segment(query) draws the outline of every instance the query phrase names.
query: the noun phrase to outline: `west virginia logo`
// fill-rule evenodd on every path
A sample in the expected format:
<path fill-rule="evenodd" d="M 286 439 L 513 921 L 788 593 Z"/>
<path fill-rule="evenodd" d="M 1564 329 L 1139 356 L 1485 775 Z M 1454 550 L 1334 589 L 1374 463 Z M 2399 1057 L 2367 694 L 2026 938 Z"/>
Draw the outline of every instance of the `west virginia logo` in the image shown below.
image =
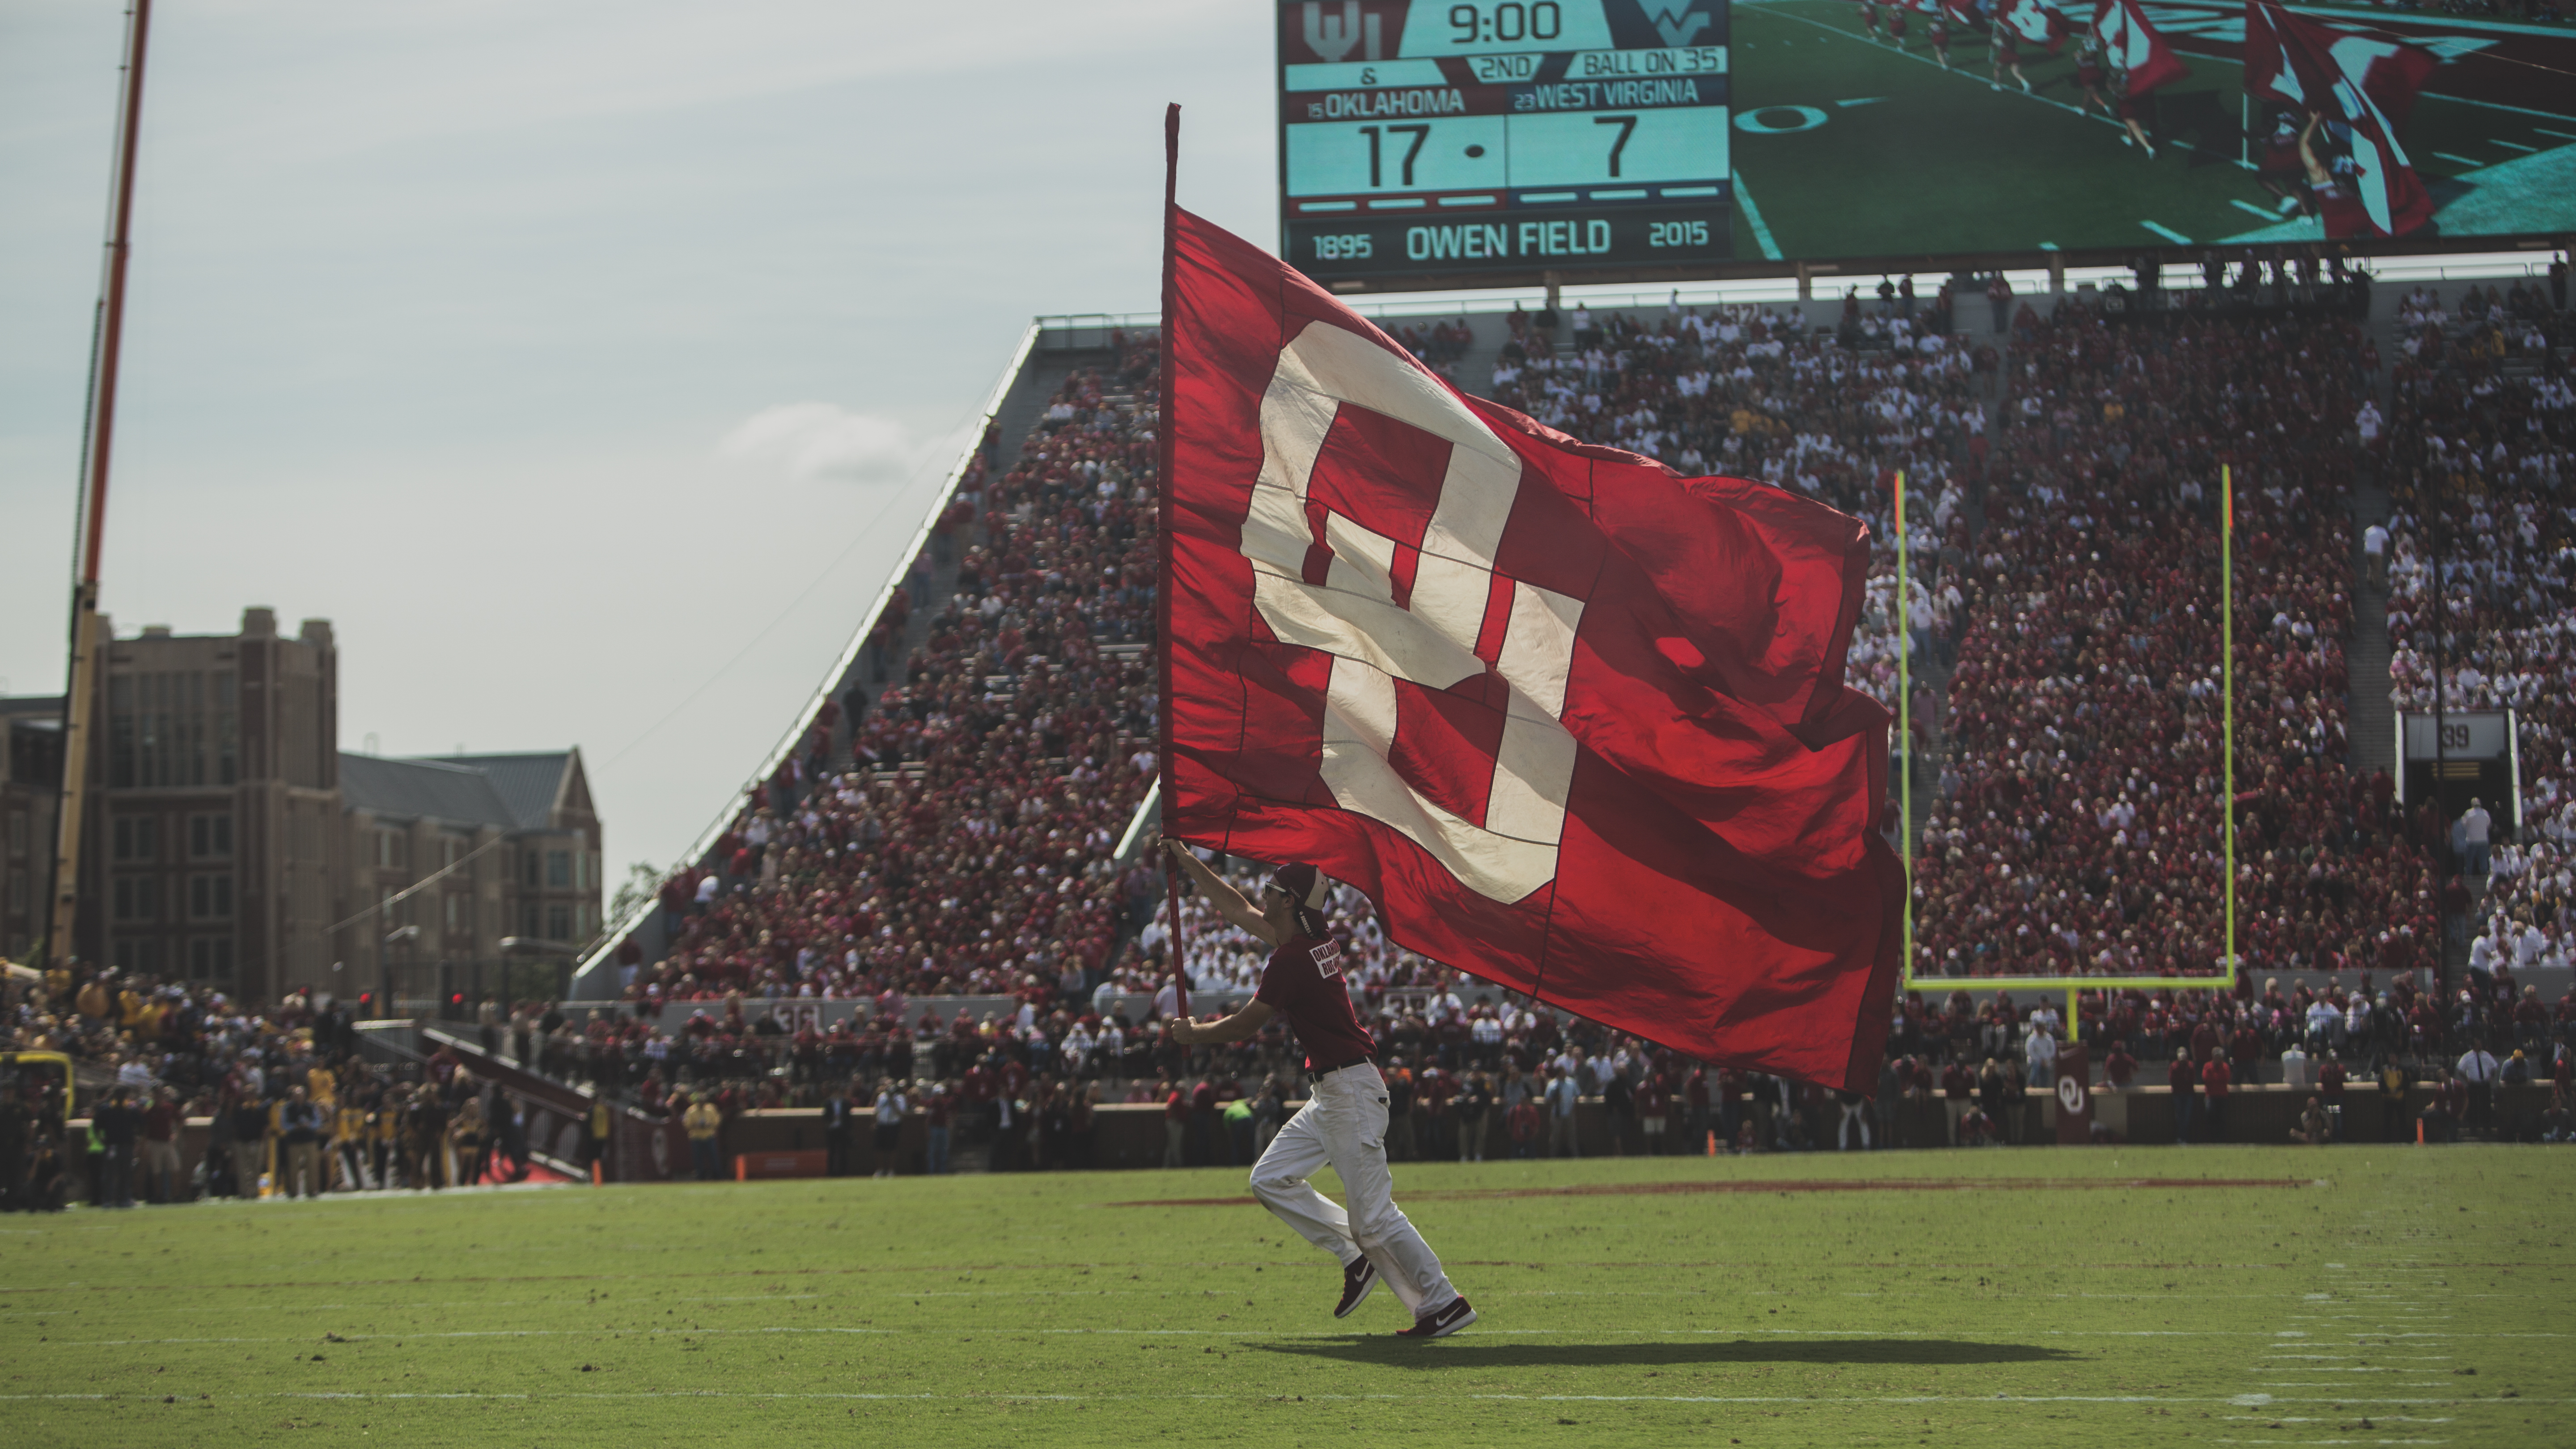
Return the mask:
<path fill-rule="evenodd" d="M 1712 23 L 1708 11 L 1686 8 L 1678 13 L 1667 6 L 1650 11 L 1648 17 L 1667 46 L 1678 47 L 1690 45 Z"/>

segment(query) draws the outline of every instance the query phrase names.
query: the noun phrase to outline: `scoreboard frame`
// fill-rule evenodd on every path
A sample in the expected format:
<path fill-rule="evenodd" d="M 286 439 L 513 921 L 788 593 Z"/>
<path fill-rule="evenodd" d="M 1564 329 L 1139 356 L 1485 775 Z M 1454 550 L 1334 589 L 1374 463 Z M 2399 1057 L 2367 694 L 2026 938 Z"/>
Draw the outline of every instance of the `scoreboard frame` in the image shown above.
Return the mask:
<path fill-rule="evenodd" d="M 1280 255 L 1335 293 L 1698 279 L 1733 270 L 1726 0 L 1275 0 Z M 1778 274 L 1782 264 L 1755 258 L 1740 267 L 1745 274 Z"/>
<path fill-rule="evenodd" d="M 2358 12 L 2333 0 L 2289 0 L 2292 9 L 2341 33 L 2432 50 L 2445 58 L 2398 136 L 2437 193 L 2435 223 L 2400 235 L 2317 233 L 2311 210 L 2285 220 L 2252 165 L 2251 131 L 2229 125 L 2214 142 L 2182 122 L 2150 124 L 2179 160 L 2139 167 L 2115 118 L 1985 81 L 1992 47 L 1985 19 L 2034 7 L 2080 33 L 2096 0 L 1963 0 L 1974 24 L 1951 30 L 1962 52 L 1949 67 L 1878 36 L 1870 17 L 1910 0 L 1877 0 L 1859 20 L 1824 0 L 1737 6 L 1730 0 L 1273 0 L 1279 255 L 1340 294 L 1767 278 L 1829 279 L 1831 289 L 1882 274 L 2205 263 L 2266 254 L 2359 259 L 2483 252 L 2559 252 L 2576 243 L 2576 204 L 2522 204 L 2513 171 L 2576 139 L 2576 99 L 2514 92 L 2511 105 L 2477 98 L 2495 86 L 2562 69 L 2576 39 L 2491 19 Z M 1462 173 L 1442 134 L 1478 122 L 1487 134 L 1446 138 L 1517 158 L 1492 132 L 1532 118 L 1506 105 L 1553 86 L 1684 79 L 1679 67 L 1573 72 L 1569 63 L 1709 48 L 1725 57 L 1713 93 L 1696 98 L 1719 122 L 1691 176 L 1550 178 L 1544 183 Z M 2237 94 L 2240 40 L 2223 26 L 2236 0 L 2176 0 L 2168 38 L 2198 72 L 2153 98 L 2171 115 L 2261 117 L 2272 102 Z M 1592 104 L 1557 93 L 1557 118 L 1606 142 L 1673 113 L 1653 97 Z M 1429 74 L 1363 88 L 1315 76 L 1371 60 Z M 1318 180 L 1310 153 L 1327 123 L 1341 128 L 1343 182 Z M 2078 61 L 2072 46 L 2054 60 L 2029 52 L 2037 89 L 2063 92 Z M 1476 64 L 1547 56 L 1560 65 L 1554 74 L 1477 72 Z M 1371 187 L 1358 144 L 1373 127 L 1379 184 Z M 1330 104 L 1371 89 L 1393 103 L 1375 110 Z M 1338 227 L 1308 208 L 1316 200 L 1349 202 Z M 1411 201 L 1410 223 L 1369 203 Z M 1681 181 L 1704 196 L 1656 195 Z M 1318 255 L 1318 235 L 1351 239 Z M 1531 189 L 1575 193 L 1540 203 Z"/>

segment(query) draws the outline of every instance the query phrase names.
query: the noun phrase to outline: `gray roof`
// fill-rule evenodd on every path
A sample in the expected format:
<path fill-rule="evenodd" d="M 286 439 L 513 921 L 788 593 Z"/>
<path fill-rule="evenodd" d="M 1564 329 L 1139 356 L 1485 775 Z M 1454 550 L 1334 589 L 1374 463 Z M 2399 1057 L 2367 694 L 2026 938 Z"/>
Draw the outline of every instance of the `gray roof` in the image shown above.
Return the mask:
<path fill-rule="evenodd" d="M 517 819 L 487 771 L 435 760 L 391 759 L 343 752 L 340 757 L 340 782 L 346 806 L 392 818 L 433 820 L 446 823 L 488 826 L 505 830 L 519 828 Z"/>
<path fill-rule="evenodd" d="M 517 829 L 536 830 L 548 828 L 553 808 L 571 764 L 572 752 L 476 755 L 438 757 L 434 762 L 486 773 L 499 799 L 506 803 Z"/>

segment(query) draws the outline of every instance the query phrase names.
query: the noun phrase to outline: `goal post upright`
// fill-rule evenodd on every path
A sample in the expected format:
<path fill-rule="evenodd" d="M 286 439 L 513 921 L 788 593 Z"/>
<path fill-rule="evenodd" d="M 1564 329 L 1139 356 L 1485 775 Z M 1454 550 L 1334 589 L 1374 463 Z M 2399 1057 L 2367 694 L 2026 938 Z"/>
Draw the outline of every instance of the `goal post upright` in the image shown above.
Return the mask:
<path fill-rule="evenodd" d="M 2222 586 L 2222 745 L 2224 776 L 2222 811 L 2224 866 L 2224 951 L 2221 978 L 2226 989 L 2235 988 L 2239 968 L 2236 937 L 2237 915 L 2236 840 L 2233 711 L 2233 611 L 2232 542 L 2233 530 L 2232 465 L 2222 464 L 2221 582 Z"/>
<path fill-rule="evenodd" d="M 1894 528 L 1897 549 L 1896 626 L 1898 649 L 1898 712 L 1900 763 L 1900 847 L 1904 896 L 1902 910 L 1902 948 L 1906 976 L 1910 977 L 1914 967 L 1914 876 L 1911 813 L 1912 738 L 1910 726 L 1910 593 L 1904 471 L 1900 469 L 1894 475 Z"/>

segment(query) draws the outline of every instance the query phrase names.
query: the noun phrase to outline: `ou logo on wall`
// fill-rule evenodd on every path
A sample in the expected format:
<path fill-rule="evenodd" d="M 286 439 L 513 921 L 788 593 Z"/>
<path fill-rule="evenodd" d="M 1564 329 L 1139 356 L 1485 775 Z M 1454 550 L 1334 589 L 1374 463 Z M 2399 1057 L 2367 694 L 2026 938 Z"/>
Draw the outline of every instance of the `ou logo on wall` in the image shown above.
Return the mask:
<path fill-rule="evenodd" d="M 1497 902 L 1516 902 L 1554 880 L 1577 744 L 1559 719 L 1583 600 L 1496 574 L 1495 558 L 1521 482 L 1521 461 L 1509 446 L 1438 382 L 1383 347 L 1349 330 L 1316 321 L 1283 347 L 1259 408 L 1264 457 L 1242 532 L 1242 551 L 1254 566 L 1254 604 L 1277 639 L 1333 657 L 1321 737 L 1321 777 L 1341 807 L 1394 828 L 1430 853 L 1462 884 Z M 1309 485 L 1327 438 L 1344 406 L 1364 409 L 1450 445 L 1437 499 L 1419 538 L 1394 536 L 1398 523 L 1325 509 L 1320 531 L 1309 522 Z M 1509 586 L 1505 626 L 1489 667 L 1509 687 L 1499 743 L 1490 760 L 1490 785 L 1476 818 L 1438 803 L 1393 763 L 1400 736 L 1421 749 L 1448 735 L 1407 737 L 1396 681 L 1442 691 L 1489 672 L 1477 649 L 1499 584 Z M 1311 582 L 1310 552 L 1319 544 L 1331 555 L 1321 582 Z M 1398 602 L 1398 554 L 1412 565 L 1410 588 Z"/>

